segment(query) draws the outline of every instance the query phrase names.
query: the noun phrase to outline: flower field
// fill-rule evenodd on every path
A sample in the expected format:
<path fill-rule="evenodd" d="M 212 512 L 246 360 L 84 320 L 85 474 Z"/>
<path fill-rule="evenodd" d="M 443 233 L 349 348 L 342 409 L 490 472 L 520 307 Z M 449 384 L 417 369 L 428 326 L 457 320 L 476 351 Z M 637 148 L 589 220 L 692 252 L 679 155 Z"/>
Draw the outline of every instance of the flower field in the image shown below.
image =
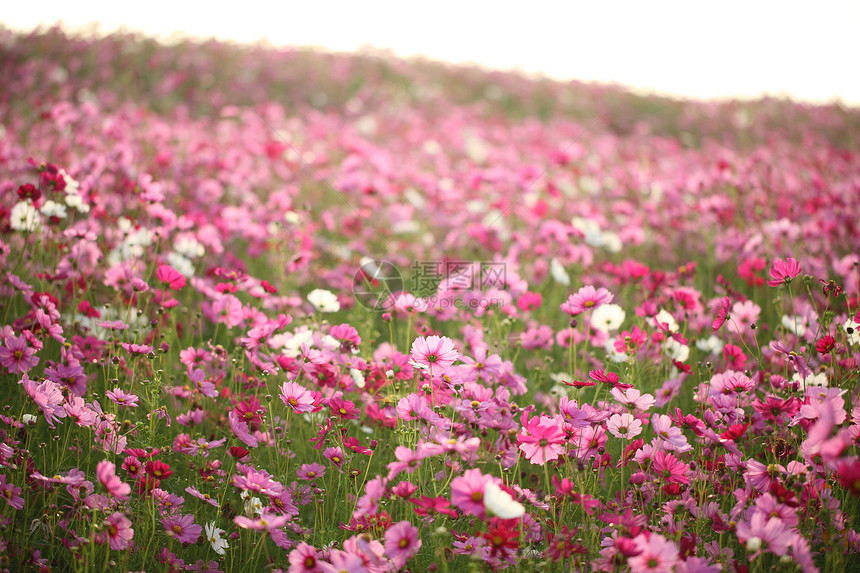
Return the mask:
<path fill-rule="evenodd" d="M 291 572 L 500 571 L 734 572 L 859 570 L 860 408 L 860 110 L 769 101 L 715 104 L 641 97 L 622 90 L 367 55 L 337 55 L 209 42 L 163 45 L 139 36 L 71 37 L 56 29 L 20 34 L 0 28 L 0 385 L 0 569 L 10 571 L 287 571 Z"/>

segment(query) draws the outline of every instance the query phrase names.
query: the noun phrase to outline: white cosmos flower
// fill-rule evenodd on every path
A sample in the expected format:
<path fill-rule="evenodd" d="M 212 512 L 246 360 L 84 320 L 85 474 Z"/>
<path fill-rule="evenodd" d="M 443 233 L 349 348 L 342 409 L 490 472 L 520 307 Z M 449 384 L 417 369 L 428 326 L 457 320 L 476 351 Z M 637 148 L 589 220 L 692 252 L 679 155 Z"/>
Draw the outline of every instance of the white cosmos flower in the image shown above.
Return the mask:
<path fill-rule="evenodd" d="M 359 388 L 365 388 L 365 377 L 362 371 L 354 368 L 351 368 L 349 372 L 355 384 Z"/>
<path fill-rule="evenodd" d="M 326 313 L 336 312 L 340 310 L 340 304 L 335 294 L 330 291 L 323 289 L 316 289 L 307 294 L 307 299 L 319 312 Z"/>
<path fill-rule="evenodd" d="M 206 536 L 212 547 L 215 552 L 220 555 L 224 555 L 226 550 L 229 546 L 228 541 L 221 536 L 225 533 L 225 530 L 216 527 L 214 522 L 205 525 Z"/>
<path fill-rule="evenodd" d="M 664 344 L 664 353 L 670 358 L 684 363 L 689 357 L 689 346 L 682 344 L 674 339 L 669 337 Z"/>
<path fill-rule="evenodd" d="M 619 305 L 610 303 L 601 305 L 592 312 L 590 325 L 594 328 L 603 332 L 608 332 L 616 330 L 622 325 L 626 317 L 626 313 Z"/>
<path fill-rule="evenodd" d="M 715 355 L 719 355 L 723 347 L 723 342 L 719 338 L 712 334 L 708 339 L 697 339 L 696 344 L 697 348 L 702 351 L 708 353 Z"/>
<path fill-rule="evenodd" d="M 502 519 L 510 519 L 522 517 L 525 511 L 523 505 L 513 499 L 507 492 L 503 490 L 494 482 L 490 482 L 485 486 L 484 497 L 483 497 L 485 508 L 488 512 Z"/>
<path fill-rule="evenodd" d="M 790 317 L 787 315 L 782 315 L 782 325 L 788 330 L 798 336 L 802 336 L 805 333 L 808 322 L 805 318 L 800 316 Z"/>
<path fill-rule="evenodd" d="M 42 226 L 42 220 L 38 210 L 28 201 L 22 201 L 17 203 L 12 209 L 10 215 L 10 225 L 13 230 L 20 231 L 37 231 Z"/>
<path fill-rule="evenodd" d="M 659 325 L 663 324 L 667 325 L 669 332 L 678 332 L 679 328 L 678 324 L 674 318 L 667 310 L 661 309 L 654 318 L 656 324 Z"/>
<path fill-rule="evenodd" d="M 553 258 L 550 262 L 550 273 L 553 279 L 560 284 L 567 286 L 570 285 L 570 278 L 568 274 L 561 263 L 557 259 Z"/>
<path fill-rule="evenodd" d="M 196 258 L 205 255 L 205 250 L 204 246 L 192 237 L 186 235 L 184 236 L 180 236 L 174 243 L 174 251 L 179 254 L 189 259 Z"/>
<path fill-rule="evenodd" d="M 849 318 L 843 325 L 843 329 L 846 333 L 847 336 L 847 340 L 850 345 L 856 345 L 860 344 L 860 323 L 855 322 L 853 318 Z M 850 328 L 851 332 L 848 332 Z"/>
<path fill-rule="evenodd" d="M 61 219 L 65 219 L 67 216 L 66 206 L 62 204 L 49 200 L 44 203 L 40 209 L 40 212 L 47 217 L 55 217 Z"/>

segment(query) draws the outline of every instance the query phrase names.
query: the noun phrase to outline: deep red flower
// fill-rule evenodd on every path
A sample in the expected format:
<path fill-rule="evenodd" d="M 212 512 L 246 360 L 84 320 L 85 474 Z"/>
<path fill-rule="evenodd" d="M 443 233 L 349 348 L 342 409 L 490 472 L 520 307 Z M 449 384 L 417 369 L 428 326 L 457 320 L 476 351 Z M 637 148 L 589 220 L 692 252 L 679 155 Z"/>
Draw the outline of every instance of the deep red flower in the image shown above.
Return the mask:
<path fill-rule="evenodd" d="M 30 183 L 26 183 L 18 187 L 17 194 L 20 200 L 24 200 L 29 199 L 33 202 L 38 201 L 41 197 L 41 191 L 37 187 Z"/>
<path fill-rule="evenodd" d="M 173 473 L 169 465 L 159 460 L 151 461 L 146 462 L 145 468 L 145 472 L 157 480 L 161 480 L 169 478 Z"/>
<path fill-rule="evenodd" d="M 816 349 L 819 354 L 825 355 L 831 352 L 835 346 L 836 341 L 834 337 L 830 335 L 826 335 L 819 339 L 816 343 Z"/>
<path fill-rule="evenodd" d="M 502 554 L 503 557 L 510 551 L 515 551 L 519 545 L 518 539 L 520 533 L 516 527 L 516 522 L 510 523 L 514 520 L 501 520 L 497 518 L 493 518 L 487 531 L 482 534 L 489 544 L 492 555 Z"/>
<path fill-rule="evenodd" d="M 229 449 L 229 454 L 238 460 L 242 459 L 250 453 L 247 449 L 239 446 L 231 446 Z"/>
<path fill-rule="evenodd" d="M 842 485 L 854 496 L 860 496 L 860 460 L 855 460 L 849 461 L 844 461 L 839 464 L 838 469 L 838 477 Z"/>

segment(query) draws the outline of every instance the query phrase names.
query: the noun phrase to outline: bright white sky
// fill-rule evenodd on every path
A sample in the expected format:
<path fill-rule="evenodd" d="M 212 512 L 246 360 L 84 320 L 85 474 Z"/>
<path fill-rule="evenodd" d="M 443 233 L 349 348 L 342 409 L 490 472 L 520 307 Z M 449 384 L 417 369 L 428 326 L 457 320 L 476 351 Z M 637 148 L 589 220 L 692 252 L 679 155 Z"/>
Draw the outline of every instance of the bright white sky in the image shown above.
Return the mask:
<path fill-rule="evenodd" d="M 762 0 L 703 2 L 695 0 L 582 1 L 552 2 L 541 0 L 498 1 L 438 0 L 427 3 L 398 0 L 280 1 L 241 0 L 228 5 L 210 1 L 152 0 L 145 4 L 108 1 L 44 0 L 6 3 L 0 21 L 8 27 L 29 30 L 40 24 L 53 24 L 61 20 L 70 30 L 97 21 L 103 33 L 124 27 L 164 37 L 176 32 L 191 36 L 253 41 L 264 38 L 277 45 L 318 46 L 337 51 L 352 51 L 364 46 L 389 49 L 403 56 L 421 55 L 440 60 L 476 63 L 489 67 L 540 73 L 557 78 L 619 83 L 642 90 L 696 98 L 756 97 L 765 93 L 813 102 L 833 102 L 860 105 L 860 3 L 855 0 L 820 0 L 813 2 Z"/>

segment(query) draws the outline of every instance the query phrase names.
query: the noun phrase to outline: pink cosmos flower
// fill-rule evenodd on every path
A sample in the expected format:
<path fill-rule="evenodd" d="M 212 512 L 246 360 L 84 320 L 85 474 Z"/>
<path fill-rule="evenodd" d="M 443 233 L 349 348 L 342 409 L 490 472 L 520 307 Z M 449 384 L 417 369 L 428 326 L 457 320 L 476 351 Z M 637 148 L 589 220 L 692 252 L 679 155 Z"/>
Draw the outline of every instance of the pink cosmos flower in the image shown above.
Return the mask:
<path fill-rule="evenodd" d="M 621 404 L 625 406 L 629 409 L 633 409 L 644 412 L 651 408 L 655 403 L 655 399 L 653 395 L 649 394 L 642 394 L 640 390 L 633 388 L 624 389 L 613 387 L 611 391 L 612 396 Z"/>
<path fill-rule="evenodd" d="M 714 319 L 712 325 L 712 332 L 717 332 L 722 325 L 729 319 L 732 306 L 731 300 L 727 297 L 724 297 L 720 302 L 720 306 L 717 311 L 717 315 Z"/>
<path fill-rule="evenodd" d="M 647 537 L 643 534 L 638 535 L 634 540 L 638 554 L 631 557 L 627 561 L 632 573 L 671 573 L 678 559 L 679 551 L 676 545 L 661 535 L 652 533 Z"/>
<path fill-rule="evenodd" d="M 483 499 L 486 484 L 496 479 L 490 475 L 483 475 L 479 469 L 476 468 L 465 471 L 463 475 L 456 478 L 451 482 L 451 503 L 468 515 L 474 515 L 480 518 L 485 517 L 486 511 Z"/>
<path fill-rule="evenodd" d="M 617 438 L 629 439 L 639 435 L 642 431 L 642 422 L 629 413 L 615 414 L 611 416 L 607 423 L 607 429 L 611 434 Z"/>
<path fill-rule="evenodd" d="M 579 289 L 577 293 L 570 295 L 567 301 L 561 304 L 560 309 L 573 317 L 586 311 L 592 310 L 604 304 L 610 303 L 614 298 L 613 294 L 603 288 L 596 289 L 590 284 Z"/>
<path fill-rule="evenodd" d="M 262 515 L 255 519 L 251 519 L 244 516 L 236 516 L 233 521 L 241 528 L 259 531 L 265 531 L 270 533 L 277 529 L 282 527 L 288 523 L 292 518 L 288 515 L 281 515 L 265 511 Z"/>
<path fill-rule="evenodd" d="M 300 542 L 297 547 L 290 552 L 289 557 L 290 566 L 288 572 L 291 573 L 317 573 L 320 571 L 318 564 L 317 552 L 315 548 L 305 542 Z"/>
<path fill-rule="evenodd" d="M 54 421 L 59 418 L 65 418 L 68 414 L 63 406 L 64 401 L 62 392 L 60 386 L 54 382 L 50 381 L 45 381 L 40 383 L 30 380 L 29 376 L 25 373 L 19 382 L 24 388 L 27 393 L 37 404 L 51 427 L 54 428 Z"/>
<path fill-rule="evenodd" d="M 752 555 L 758 555 L 760 551 L 766 551 L 781 556 L 786 554 L 793 538 L 791 531 L 779 517 L 771 517 L 760 511 L 755 511 L 749 522 L 738 521 L 736 532 L 739 539 L 746 543 L 748 550 L 752 551 Z"/>
<path fill-rule="evenodd" d="M 131 527 L 132 523 L 122 513 L 116 512 L 107 517 L 104 523 L 104 529 L 110 549 L 120 551 L 128 548 L 134 535 L 134 529 Z"/>
<path fill-rule="evenodd" d="M 398 461 L 390 462 L 387 466 L 389 470 L 388 479 L 390 480 L 397 476 L 400 472 L 405 471 L 412 474 L 421 464 L 422 457 L 415 451 L 405 446 L 398 446 L 395 450 L 395 456 Z"/>
<path fill-rule="evenodd" d="M 258 441 L 250 432 L 248 424 L 239 419 L 234 410 L 228 413 L 228 421 L 232 432 L 246 445 L 250 447 L 258 447 Z"/>
<path fill-rule="evenodd" d="M 523 428 L 526 433 L 521 433 L 517 438 L 519 448 L 531 463 L 542 466 L 548 461 L 556 460 L 564 451 L 565 436 L 557 420 L 549 417 L 541 416 L 540 418 L 535 417 L 525 423 Z"/>
<path fill-rule="evenodd" d="M 323 477 L 326 471 L 325 467 L 317 463 L 313 463 L 309 464 L 303 464 L 297 471 L 298 478 L 304 480 L 314 480 Z"/>
<path fill-rule="evenodd" d="M 131 489 L 130 485 L 123 483 L 119 477 L 115 473 L 116 468 L 115 464 L 107 460 L 102 460 L 97 466 L 97 476 L 99 480 L 112 496 L 120 500 L 128 499 Z"/>
<path fill-rule="evenodd" d="M 34 367 L 39 363 L 39 357 L 35 356 L 36 349 L 30 347 L 27 343 L 27 338 L 23 335 L 17 337 L 9 335 L 4 338 L 4 346 L 0 347 L 0 365 L 4 366 L 11 373 L 25 373 Z"/>
<path fill-rule="evenodd" d="M 118 388 L 114 388 L 113 390 L 108 390 L 105 395 L 112 401 L 120 406 L 127 407 L 137 407 L 138 396 L 132 394 L 128 394 Z"/>
<path fill-rule="evenodd" d="M 801 269 L 798 261 L 790 257 L 784 261 L 780 259 L 775 260 L 769 272 L 772 279 L 767 281 L 767 284 L 772 287 L 777 287 L 785 284 L 789 284 L 800 273 Z"/>
<path fill-rule="evenodd" d="M 186 277 L 168 265 L 161 265 L 157 268 L 156 275 L 159 280 L 173 290 L 179 290 L 186 286 Z"/>
<path fill-rule="evenodd" d="M 669 416 L 655 413 L 651 419 L 652 428 L 655 435 L 660 438 L 672 449 L 686 449 L 688 443 L 686 438 L 680 429 L 672 425 L 672 421 Z"/>
<path fill-rule="evenodd" d="M 161 521 L 168 536 L 175 538 L 181 543 L 186 544 L 190 544 L 196 542 L 203 530 L 201 526 L 194 523 L 194 516 L 189 514 L 184 515 L 176 515 L 163 518 Z"/>
<path fill-rule="evenodd" d="M 331 411 L 332 415 L 344 420 L 358 419 L 359 415 L 359 410 L 353 402 L 344 398 L 342 393 L 338 392 L 336 395 L 329 399 L 327 404 Z"/>
<path fill-rule="evenodd" d="M 669 483 L 688 484 L 690 479 L 687 475 L 687 466 L 670 453 L 663 451 L 657 451 L 652 461 L 652 470 L 662 479 Z"/>
<path fill-rule="evenodd" d="M 338 446 L 335 446 L 324 449 L 323 456 L 329 460 L 334 465 L 339 468 L 343 465 L 344 461 L 344 454 L 342 448 Z"/>
<path fill-rule="evenodd" d="M 389 528 L 385 533 L 385 553 L 394 563 L 396 567 L 400 568 L 404 566 L 408 560 L 416 554 L 422 545 L 422 541 L 419 537 L 419 533 L 417 528 L 407 521 L 402 521 Z"/>
<path fill-rule="evenodd" d="M 441 337 L 433 335 L 428 337 L 419 337 L 413 342 L 411 350 L 411 356 L 414 366 L 428 369 L 431 376 L 442 373 L 458 359 L 459 353 L 454 347 L 452 340 L 447 337 Z"/>
<path fill-rule="evenodd" d="M 295 382 L 285 382 L 281 388 L 281 400 L 295 413 L 302 413 L 311 412 L 314 407 L 314 398 L 310 391 Z"/>
<path fill-rule="evenodd" d="M 20 495 L 22 491 L 21 488 L 7 482 L 6 474 L 0 474 L 0 496 L 5 500 L 8 505 L 17 510 L 23 509 L 24 505 L 24 498 Z"/>
<path fill-rule="evenodd" d="M 363 557 L 355 553 L 349 553 L 340 550 L 332 549 L 329 555 L 329 561 L 319 561 L 318 566 L 323 573 L 367 573 L 367 569 L 364 565 Z"/>

